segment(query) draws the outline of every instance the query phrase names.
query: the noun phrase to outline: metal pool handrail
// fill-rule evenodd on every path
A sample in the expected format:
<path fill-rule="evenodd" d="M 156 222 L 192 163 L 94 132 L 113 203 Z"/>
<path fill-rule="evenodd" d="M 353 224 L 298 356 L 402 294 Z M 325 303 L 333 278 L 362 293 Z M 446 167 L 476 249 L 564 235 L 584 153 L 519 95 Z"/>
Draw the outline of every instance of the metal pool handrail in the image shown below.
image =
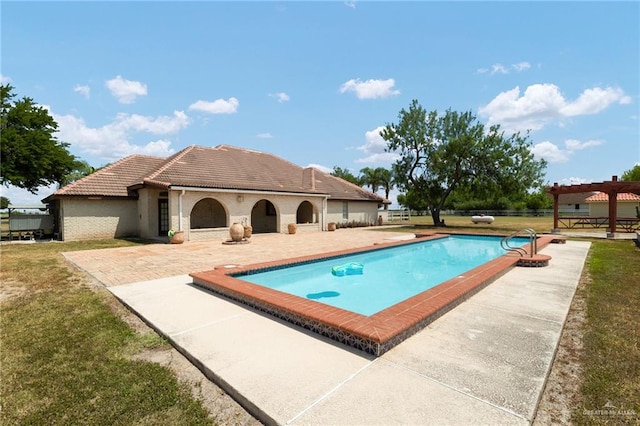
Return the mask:
<path fill-rule="evenodd" d="M 535 231 L 531 228 L 524 228 L 504 237 L 501 241 L 501 246 L 504 250 L 518 253 L 522 257 L 527 254 L 526 250 L 521 247 L 515 247 L 510 245 L 509 242 L 512 238 L 516 237 L 522 233 L 528 234 L 530 241 L 530 257 L 533 257 L 537 252 L 537 235 Z"/>

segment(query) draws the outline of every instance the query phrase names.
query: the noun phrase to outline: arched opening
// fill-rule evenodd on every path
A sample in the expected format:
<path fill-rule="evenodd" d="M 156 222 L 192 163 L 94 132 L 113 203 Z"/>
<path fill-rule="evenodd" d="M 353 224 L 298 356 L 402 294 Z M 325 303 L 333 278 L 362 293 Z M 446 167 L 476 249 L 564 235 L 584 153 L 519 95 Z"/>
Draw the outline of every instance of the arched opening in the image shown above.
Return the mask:
<path fill-rule="evenodd" d="M 190 217 L 191 229 L 215 228 L 228 227 L 226 211 L 220 202 L 212 198 L 204 198 L 195 204 L 191 212 Z"/>
<path fill-rule="evenodd" d="M 308 201 L 303 201 L 298 207 L 296 214 L 296 223 L 300 224 L 309 223 L 317 223 L 318 219 L 318 216 L 315 210 L 313 205 Z"/>
<path fill-rule="evenodd" d="M 278 222 L 278 213 L 273 203 L 265 199 L 262 199 L 253 206 L 251 214 L 251 224 L 253 228 L 253 233 L 267 233 L 278 232 L 277 224 Z"/>

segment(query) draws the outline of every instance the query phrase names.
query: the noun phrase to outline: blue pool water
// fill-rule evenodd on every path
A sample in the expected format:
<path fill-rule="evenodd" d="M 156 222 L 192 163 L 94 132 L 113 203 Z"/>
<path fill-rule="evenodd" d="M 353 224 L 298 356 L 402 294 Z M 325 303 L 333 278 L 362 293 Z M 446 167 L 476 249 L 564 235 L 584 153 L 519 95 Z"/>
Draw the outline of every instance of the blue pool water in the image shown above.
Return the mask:
<path fill-rule="evenodd" d="M 444 282 L 506 253 L 500 246 L 501 237 L 479 236 L 451 236 L 439 239 L 426 241 L 323 260 L 261 272 L 235 276 L 235 278 L 306 298 L 368 316 L 373 314 Z M 346 265 L 357 263 L 362 264 L 362 270 L 351 274 L 335 275 L 332 271 L 333 267 Z M 518 245 L 519 239 L 510 240 Z M 529 241 L 523 238 L 522 245 Z"/>

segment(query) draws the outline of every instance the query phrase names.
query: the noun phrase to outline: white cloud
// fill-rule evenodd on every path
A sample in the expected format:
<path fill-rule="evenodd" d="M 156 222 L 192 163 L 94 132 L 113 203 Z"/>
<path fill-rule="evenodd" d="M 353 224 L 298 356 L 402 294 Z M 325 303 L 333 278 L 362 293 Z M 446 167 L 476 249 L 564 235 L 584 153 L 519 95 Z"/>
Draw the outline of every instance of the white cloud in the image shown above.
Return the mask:
<path fill-rule="evenodd" d="M 11 205 L 16 206 L 36 206 L 42 204 L 42 199 L 52 194 L 57 188 L 56 183 L 48 186 L 41 186 L 36 189 L 36 195 L 26 190 L 12 185 L 4 186 L 5 185 L 0 186 L 0 196 L 3 196 L 9 199 Z"/>
<path fill-rule="evenodd" d="M 565 140 L 565 146 L 569 151 L 573 151 L 585 149 L 591 147 L 602 145 L 604 141 L 598 140 L 589 140 L 585 142 L 582 142 L 578 140 L 573 139 Z"/>
<path fill-rule="evenodd" d="M 371 79 L 363 82 L 359 79 L 351 79 L 343 84 L 339 89 L 340 93 L 351 92 L 355 92 L 357 97 L 360 99 L 367 99 L 384 98 L 400 94 L 400 91 L 393 89 L 395 83 L 394 79 L 380 80 Z"/>
<path fill-rule="evenodd" d="M 114 122 L 114 126 L 122 127 L 125 131 L 129 129 L 142 132 L 147 132 L 155 134 L 165 134 L 174 133 L 184 127 L 188 126 L 190 122 L 189 117 L 182 111 L 174 111 L 174 116 L 166 116 L 152 117 L 135 114 L 118 113 Z"/>
<path fill-rule="evenodd" d="M 346 1 L 345 0 L 344 5 L 350 8 L 355 9 L 356 7 L 356 2 L 354 1 Z"/>
<path fill-rule="evenodd" d="M 313 163 L 311 163 L 306 166 L 307 168 L 312 167 L 320 170 L 323 172 L 327 173 L 331 173 L 333 170 L 333 168 L 331 168 L 321 165 Z"/>
<path fill-rule="evenodd" d="M 590 114 L 594 114 L 603 110 L 613 103 L 627 104 L 631 103 L 631 98 L 625 94 L 620 88 L 614 88 L 608 87 L 604 89 L 597 87 L 596 88 L 588 89 L 583 92 L 575 102 L 569 103 L 561 110 L 562 115 L 573 116 Z"/>
<path fill-rule="evenodd" d="M 385 163 L 390 164 L 399 158 L 398 154 L 390 152 L 385 152 L 388 143 L 381 137 L 380 133 L 384 128 L 382 125 L 372 130 L 365 132 L 365 144 L 358 147 L 357 149 L 362 151 L 368 155 L 364 158 L 355 160 L 356 163 Z"/>
<path fill-rule="evenodd" d="M 120 157 L 132 154 L 140 154 L 153 156 L 166 157 L 176 152 L 171 147 L 171 141 L 164 139 L 159 140 L 153 141 L 141 146 L 139 145 L 123 144 L 121 148 L 123 153 Z"/>
<path fill-rule="evenodd" d="M 531 66 L 530 63 L 526 62 L 518 62 L 520 63 L 512 64 L 512 68 L 517 72 L 520 72 L 528 70 Z"/>
<path fill-rule="evenodd" d="M 534 145 L 531 150 L 536 156 L 544 159 L 551 163 L 563 163 L 569 161 L 570 157 L 577 151 L 592 147 L 598 146 L 603 144 L 603 141 L 597 140 L 589 140 L 584 142 L 574 139 L 568 139 L 564 141 L 565 146 L 564 150 L 548 140 Z"/>
<path fill-rule="evenodd" d="M 492 64 L 491 74 L 495 74 L 497 73 L 504 74 L 508 74 L 508 71 L 506 67 L 505 67 L 501 64 L 494 64 L 493 66 Z"/>
<path fill-rule="evenodd" d="M 483 74 L 487 73 L 494 74 L 508 74 L 513 71 L 518 72 L 522 72 L 527 70 L 532 67 L 529 62 L 523 61 L 518 63 L 512 64 L 508 66 L 498 63 L 492 65 L 490 69 L 488 68 L 480 68 L 476 70 L 476 74 Z"/>
<path fill-rule="evenodd" d="M 591 183 L 594 181 L 593 180 L 576 177 L 571 177 L 560 180 L 559 184 L 562 185 L 571 185 L 578 184 Z"/>
<path fill-rule="evenodd" d="M 258 138 L 265 139 L 269 139 L 273 138 L 273 134 L 272 136 L 271 134 L 267 132 L 265 133 L 260 133 L 255 136 Z"/>
<path fill-rule="evenodd" d="M 551 163 L 563 163 L 569 161 L 569 156 L 566 151 L 561 149 L 556 145 L 548 141 L 546 141 L 534 145 L 531 150 L 536 157 L 543 158 Z"/>
<path fill-rule="evenodd" d="M 90 97 L 90 87 L 86 85 L 82 86 L 78 84 L 74 87 L 73 91 L 78 93 L 85 97 L 87 99 L 91 98 Z"/>
<path fill-rule="evenodd" d="M 277 99 L 277 101 L 281 103 L 289 101 L 290 99 L 289 95 L 283 92 L 280 92 L 276 93 L 270 94 L 267 96 Z"/>
<path fill-rule="evenodd" d="M 83 153 L 110 162 L 134 153 L 159 156 L 167 156 L 172 154 L 176 151 L 170 147 L 171 141 L 164 139 L 150 141 L 143 145 L 135 144 L 131 142 L 136 133 L 167 134 L 174 133 L 189 125 L 190 119 L 181 111 L 175 111 L 173 116 L 150 117 L 138 115 L 118 114 L 113 122 L 100 127 L 94 128 L 87 126 L 82 118 L 71 115 L 59 115 L 52 113 L 53 117 L 59 125 L 57 137 Z"/>
<path fill-rule="evenodd" d="M 0 74 L 0 84 L 7 84 L 11 82 L 12 81 L 9 77 L 2 74 Z"/>
<path fill-rule="evenodd" d="M 204 112 L 212 114 L 231 114 L 236 113 L 239 105 L 238 99 L 234 97 L 230 97 L 228 100 L 218 99 L 212 102 L 210 101 L 199 100 L 189 106 L 189 110 L 195 110 Z"/>
<path fill-rule="evenodd" d="M 105 84 L 113 96 L 117 98 L 120 103 L 125 104 L 135 103 L 136 97 L 147 95 L 147 86 L 140 82 L 123 79 L 119 74 L 113 79 L 107 80 Z"/>
<path fill-rule="evenodd" d="M 565 99 L 558 87 L 552 84 L 535 84 L 526 88 L 521 97 L 519 87 L 503 92 L 498 95 L 486 105 L 479 108 L 479 115 L 486 118 L 489 125 L 500 123 L 506 130 L 539 130 L 551 121 L 581 115 L 594 114 L 603 110 L 614 103 L 626 104 L 631 101 L 629 96 L 625 95 L 621 89 L 612 87 L 587 89 L 573 102 Z"/>

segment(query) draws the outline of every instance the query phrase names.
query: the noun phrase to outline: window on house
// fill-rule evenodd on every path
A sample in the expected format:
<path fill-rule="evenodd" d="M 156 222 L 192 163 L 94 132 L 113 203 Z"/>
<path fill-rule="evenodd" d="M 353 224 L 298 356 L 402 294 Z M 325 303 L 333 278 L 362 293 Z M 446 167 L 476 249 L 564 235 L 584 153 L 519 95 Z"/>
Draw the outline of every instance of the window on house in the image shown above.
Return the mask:
<path fill-rule="evenodd" d="M 580 208 L 580 204 L 575 204 L 575 210 L 579 210 Z"/>
<path fill-rule="evenodd" d="M 348 220 L 348 202 L 346 201 L 344 201 L 342 205 L 342 215 L 343 219 Z"/>

